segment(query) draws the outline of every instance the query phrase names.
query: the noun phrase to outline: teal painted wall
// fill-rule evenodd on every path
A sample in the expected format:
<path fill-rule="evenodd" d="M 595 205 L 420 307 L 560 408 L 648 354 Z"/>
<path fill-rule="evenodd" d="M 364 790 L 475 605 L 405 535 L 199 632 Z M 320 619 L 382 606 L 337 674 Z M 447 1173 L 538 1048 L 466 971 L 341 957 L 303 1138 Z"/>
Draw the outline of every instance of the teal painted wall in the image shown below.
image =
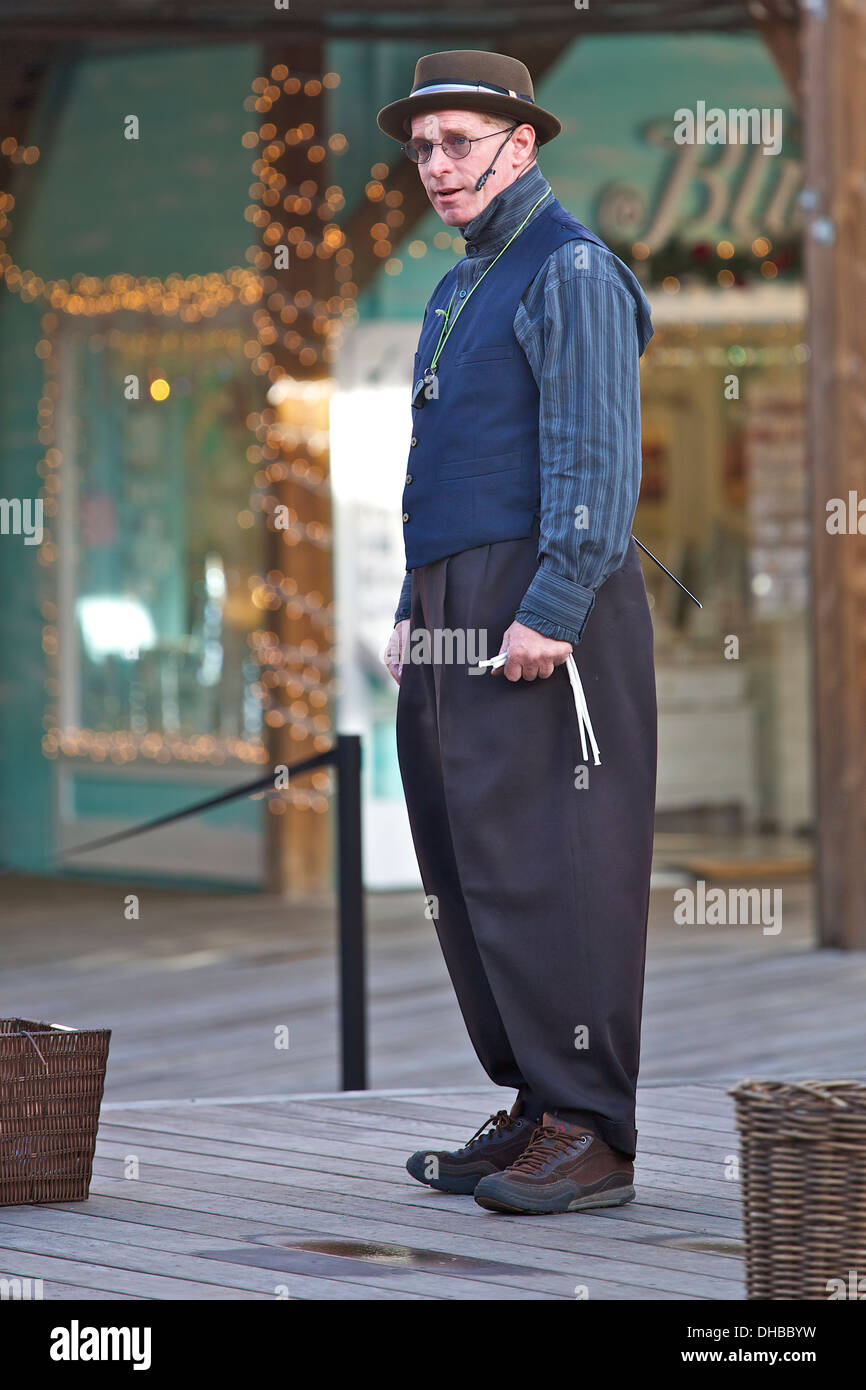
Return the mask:
<path fill-rule="evenodd" d="M 45 278 L 68 278 L 76 272 L 104 276 L 116 271 L 147 275 L 207 273 L 245 264 L 244 253 L 255 237 L 243 214 L 248 201 L 251 156 L 240 140 L 253 121 L 242 105 L 261 61 L 255 45 L 145 52 L 134 56 L 94 58 L 78 65 L 54 69 L 29 138 L 42 152 L 37 165 L 18 169 L 10 186 L 17 199 L 10 247 L 17 263 Z M 32 871 L 50 866 L 54 765 L 41 755 L 45 671 L 41 643 L 42 573 L 35 546 L 25 546 L 20 536 L 0 536 L 0 638 L 3 730 L 0 739 L 0 863 Z M 35 497 L 41 484 L 34 469 L 43 451 L 36 437 L 36 410 L 42 387 L 42 369 L 33 351 L 40 336 L 41 308 L 4 292 L 0 314 L 0 496 Z M 214 793 L 213 783 L 196 782 L 194 773 L 183 784 L 128 780 L 121 788 L 142 819 Z M 119 786 L 81 776 L 74 796 L 82 815 L 124 815 Z M 262 803 L 245 802 L 217 814 L 220 823 L 257 826 Z M 123 139 L 123 118 L 131 112 L 139 117 L 141 138 L 137 143 Z"/>
<path fill-rule="evenodd" d="M 26 546 L 20 536 L 0 535 L 0 682 L 0 716 L 4 722 L 0 736 L 0 865 L 40 866 L 51 834 L 51 769 L 41 754 L 45 667 L 41 643 L 42 619 L 39 610 L 43 577 L 34 546 Z M 39 311 L 5 293 L 0 311 L 0 493 L 5 498 L 36 497 L 39 481 L 34 469 L 42 452 L 35 438 L 36 406 L 42 390 L 42 369 L 33 349 L 39 335 Z"/>
<path fill-rule="evenodd" d="M 251 175 L 251 154 L 241 146 L 241 137 L 254 123 L 242 106 L 260 66 L 255 45 L 214 47 L 91 59 L 51 78 L 65 92 L 62 104 L 54 92 L 45 95 L 34 139 L 43 152 L 35 169 L 22 171 L 19 183 L 35 173 L 33 196 L 28 199 L 26 224 L 15 224 L 15 248 L 20 265 L 26 263 L 44 277 L 68 277 L 75 272 L 105 276 L 115 271 L 146 275 L 207 273 L 246 263 L 243 254 L 255 235 L 243 217 Z M 130 113 L 140 118 L 140 140 L 128 142 L 123 135 L 123 118 Z"/>

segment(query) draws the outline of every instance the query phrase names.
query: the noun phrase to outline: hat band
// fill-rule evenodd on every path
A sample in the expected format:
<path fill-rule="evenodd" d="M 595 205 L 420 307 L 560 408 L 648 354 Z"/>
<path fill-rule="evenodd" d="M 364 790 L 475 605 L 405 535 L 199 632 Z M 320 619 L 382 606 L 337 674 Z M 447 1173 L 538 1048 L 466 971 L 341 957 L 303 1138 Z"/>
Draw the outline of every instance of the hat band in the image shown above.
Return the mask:
<path fill-rule="evenodd" d="M 510 97 L 526 101 L 534 105 L 534 99 L 530 94 L 520 93 L 513 90 L 487 83 L 446 83 L 428 83 L 412 89 L 411 96 L 444 92 L 487 92 Z"/>

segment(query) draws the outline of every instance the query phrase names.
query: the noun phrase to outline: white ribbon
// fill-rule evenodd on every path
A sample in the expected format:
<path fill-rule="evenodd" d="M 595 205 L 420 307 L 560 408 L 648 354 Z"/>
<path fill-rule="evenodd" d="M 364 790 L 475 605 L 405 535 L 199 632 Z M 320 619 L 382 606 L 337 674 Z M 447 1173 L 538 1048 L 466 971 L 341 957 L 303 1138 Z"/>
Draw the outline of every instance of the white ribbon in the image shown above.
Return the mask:
<path fill-rule="evenodd" d="M 569 654 L 565 663 L 574 698 L 583 758 L 588 759 L 587 735 L 593 751 L 594 764 L 599 766 L 601 761 L 598 746 L 592 727 L 585 695 L 573 655 Z M 508 658 L 508 652 L 501 652 L 495 657 L 482 660 L 477 663 L 478 668 L 490 667 L 491 669 L 503 666 Z"/>
<path fill-rule="evenodd" d="M 527 95 L 519 94 L 513 89 L 506 90 L 480 82 L 470 83 L 448 82 L 450 83 L 429 83 L 413 89 L 409 96 L 425 96 L 432 93 L 451 92 L 478 92 L 510 97 L 531 102 L 532 98 Z"/>

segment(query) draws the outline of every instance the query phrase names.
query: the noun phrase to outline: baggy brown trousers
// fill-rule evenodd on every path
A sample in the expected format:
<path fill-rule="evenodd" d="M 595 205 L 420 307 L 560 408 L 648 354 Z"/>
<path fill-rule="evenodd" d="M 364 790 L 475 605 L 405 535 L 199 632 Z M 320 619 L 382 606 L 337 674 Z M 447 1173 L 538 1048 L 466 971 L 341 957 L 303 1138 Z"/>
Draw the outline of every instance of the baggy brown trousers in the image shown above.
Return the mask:
<path fill-rule="evenodd" d="M 398 753 L 410 824 L 425 894 L 431 899 L 438 937 L 472 1044 L 491 1081 L 520 1091 L 539 1110 L 556 1110 L 590 1126 L 611 1146 L 632 1157 L 636 1150 L 635 1095 L 638 1076 L 656 780 L 657 735 L 652 626 L 639 554 L 632 539 L 623 567 L 604 581 L 574 654 L 601 757 L 601 766 L 583 758 L 572 692 L 564 664 L 547 677 L 511 682 L 500 672 L 469 675 L 468 664 L 497 652 L 537 566 L 537 520 L 533 536 L 475 547 L 412 571 L 411 630 L 476 630 L 487 643 L 462 662 L 404 661 L 397 707 Z"/>

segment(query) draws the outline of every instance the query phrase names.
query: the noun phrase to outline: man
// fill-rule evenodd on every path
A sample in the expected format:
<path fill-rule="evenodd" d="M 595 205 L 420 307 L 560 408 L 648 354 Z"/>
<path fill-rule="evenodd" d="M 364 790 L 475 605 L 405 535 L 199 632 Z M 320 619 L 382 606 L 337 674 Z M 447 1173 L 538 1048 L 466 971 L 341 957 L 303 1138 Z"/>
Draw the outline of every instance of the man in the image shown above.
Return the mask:
<path fill-rule="evenodd" d="M 559 204 L 535 162 L 538 148 L 561 132 L 560 121 L 535 103 L 529 71 L 505 55 L 465 50 L 427 55 L 417 63 L 412 94 L 382 109 L 377 122 L 414 160 L 433 208 L 465 238 L 465 256 L 443 277 L 427 304 L 413 374 L 413 430 L 402 502 L 407 572 L 385 661 L 400 686 L 397 715 L 398 753 L 412 835 L 431 914 L 472 1043 L 491 1080 L 518 1092 L 510 1111 L 499 1110 L 456 1152 L 414 1153 L 406 1165 L 412 1177 L 442 1191 L 471 1193 L 485 1209 L 515 1213 L 558 1212 L 621 1204 L 634 1198 L 635 1114 L 656 775 L 656 712 L 651 619 L 632 524 L 641 484 L 639 358 L 652 334 L 648 305 L 633 275 L 598 238 Z M 414 645 L 409 633 L 463 635 L 470 650 L 459 662 Z M 505 664 L 488 671 L 475 658 L 488 639 Z M 584 747 L 583 725 L 593 734 L 593 762 Z"/>

